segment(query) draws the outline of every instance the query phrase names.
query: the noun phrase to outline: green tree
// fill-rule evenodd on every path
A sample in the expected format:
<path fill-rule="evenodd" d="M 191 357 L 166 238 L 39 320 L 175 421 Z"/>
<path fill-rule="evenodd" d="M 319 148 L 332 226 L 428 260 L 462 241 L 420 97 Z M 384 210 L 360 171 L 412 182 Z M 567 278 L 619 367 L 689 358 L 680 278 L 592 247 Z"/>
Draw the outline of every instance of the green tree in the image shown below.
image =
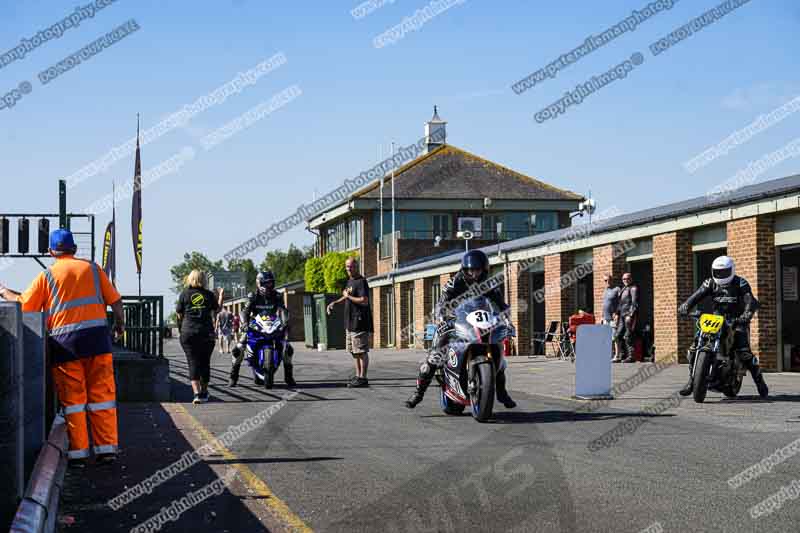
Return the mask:
<path fill-rule="evenodd" d="M 271 270 L 276 278 L 276 285 L 280 285 L 299 280 L 304 279 L 306 261 L 313 256 L 313 247 L 309 246 L 301 248 L 298 248 L 291 244 L 287 251 L 278 250 L 267 252 L 265 259 L 259 266 L 259 270 Z"/>
<path fill-rule="evenodd" d="M 322 259 L 317 257 L 310 257 L 305 263 L 305 273 L 304 277 L 305 283 L 305 288 L 306 292 L 319 293 L 325 292 L 325 284 Z"/>
<path fill-rule="evenodd" d="M 256 279 L 258 271 L 256 267 L 251 259 L 235 259 L 228 262 L 228 271 L 233 272 L 244 272 L 246 275 L 246 292 L 254 292 L 256 289 Z"/>
<path fill-rule="evenodd" d="M 195 251 L 184 254 L 182 262 L 170 268 L 171 275 L 174 285 L 172 289 L 174 292 L 179 293 L 183 290 L 185 277 L 194 269 L 198 269 L 207 273 L 217 270 L 224 270 L 222 259 L 215 262 L 213 262 L 200 252 Z"/>

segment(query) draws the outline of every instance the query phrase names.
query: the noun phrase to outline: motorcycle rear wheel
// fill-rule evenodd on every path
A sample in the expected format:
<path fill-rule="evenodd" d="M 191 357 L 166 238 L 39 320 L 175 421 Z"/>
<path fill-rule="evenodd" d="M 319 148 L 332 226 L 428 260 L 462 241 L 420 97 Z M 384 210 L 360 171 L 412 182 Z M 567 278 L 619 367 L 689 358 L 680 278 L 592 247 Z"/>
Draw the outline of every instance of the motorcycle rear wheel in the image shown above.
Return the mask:
<path fill-rule="evenodd" d="M 703 403 L 706 396 L 708 384 L 708 377 L 711 367 L 713 354 L 707 351 L 698 351 L 695 362 L 693 381 L 693 398 L 696 403 Z"/>
<path fill-rule="evenodd" d="M 743 380 L 741 376 L 737 376 L 734 386 L 731 388 L 726 388 L 723 392 L 726 397 L 731 398 L 736 398 L 741 388 L 742 382 Z"/>
<path fill-rule="evenodd" d="M 472 416 L 479 422 L 486 422 L 491 418 L 492 414 L 495 391 L 494 369 L 491 363 L 479 363 L 476 368 L 474 378 L 476 382 L 475 392 L 470 395 Z"/>

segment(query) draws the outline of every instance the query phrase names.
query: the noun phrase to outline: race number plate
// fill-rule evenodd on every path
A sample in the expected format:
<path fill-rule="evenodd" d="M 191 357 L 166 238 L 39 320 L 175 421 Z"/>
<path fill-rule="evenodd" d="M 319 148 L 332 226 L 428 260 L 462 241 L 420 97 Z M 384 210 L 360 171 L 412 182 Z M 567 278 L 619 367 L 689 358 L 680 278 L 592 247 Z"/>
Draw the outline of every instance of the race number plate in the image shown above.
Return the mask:
<path fill-rule="evenodd" d="M 703 333 L 707 333 L 714 334 L 718 333 L 721 329 L 724 322 L 724 317 L 719 315 L 711 314 L 702 314 L 700 318 L 700 328 Z"/>

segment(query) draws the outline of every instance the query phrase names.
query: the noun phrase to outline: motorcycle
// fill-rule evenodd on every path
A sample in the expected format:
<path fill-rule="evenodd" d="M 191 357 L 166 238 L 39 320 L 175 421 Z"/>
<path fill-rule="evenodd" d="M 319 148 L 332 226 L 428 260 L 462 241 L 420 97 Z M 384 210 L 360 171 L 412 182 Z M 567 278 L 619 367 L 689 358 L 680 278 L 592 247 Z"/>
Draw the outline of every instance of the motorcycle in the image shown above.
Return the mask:
<path fill-rule="evenodd" d="M 480 422 L 486 422 L 492 415 L 495 393 L 495 379 L 498 371 L 504 369 L 507 364 L 502 355 L 503 340 L 513 336 L 513 329 L 496 307 L 488 298 L 480 296 L 467 299 L 455 309 L 454 327 L 449 336 L 444 363 L 437 371 L 435 376 L 441 387 L 440 398 L 441 407 L 446 414 L 455 415 L 461 414 L 466 407 L 470 406 L 473 418 Z"/>
<path fill-rule="evenodd" d="M 266 389 L 272 389 L 274 384 L 274 376 L 282 361 L 282 356 L 287 344 L 284 337 L 285 324 L 280 314 L 271 315 L 265 314 L 255 315 L 248 326 L 246 343 L 247 357 L 248 362 L 253 372 L 254 379 L 263 381 Z"/>
<path fill-rule="evenodd" d="M 693 398 L 696 403 L 702 403 L 705 399 L 708 390 L 721 393 L 730 398 L 735 398 L 739 393 L 746 370 L 732 349 L 733 341 L 733 323 L 721 315 L 706 313 L 694 312 L 689 316 L 697 320 L 697 331 L 695 340 L 696 354 L 693 372 Z"/>

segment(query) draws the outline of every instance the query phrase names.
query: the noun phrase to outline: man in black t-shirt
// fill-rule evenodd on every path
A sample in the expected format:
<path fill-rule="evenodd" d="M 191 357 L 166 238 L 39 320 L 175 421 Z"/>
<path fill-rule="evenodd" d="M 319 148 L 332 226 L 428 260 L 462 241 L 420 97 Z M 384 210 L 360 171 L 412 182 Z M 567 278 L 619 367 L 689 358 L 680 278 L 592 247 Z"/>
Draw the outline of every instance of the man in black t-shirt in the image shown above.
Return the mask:
<path fill-rule="evenodd" d="M 368 365 L 369 335 L 373 330 L 372 317 L 369 302 L 369 287 L 365 278 L 359 273 L 358 262 L 353 258 L 348 258 L 344 264 L 349 277 L 342 297 L 329 304 L 326 312 L 330 314 L 333 306 L 341 302 L 345 303 L 346 350 L 351 353 L 355 361 L 356 374 L 352 378 L 348 384 L 349 387 L 368 387 L 367 373 Z"/>

